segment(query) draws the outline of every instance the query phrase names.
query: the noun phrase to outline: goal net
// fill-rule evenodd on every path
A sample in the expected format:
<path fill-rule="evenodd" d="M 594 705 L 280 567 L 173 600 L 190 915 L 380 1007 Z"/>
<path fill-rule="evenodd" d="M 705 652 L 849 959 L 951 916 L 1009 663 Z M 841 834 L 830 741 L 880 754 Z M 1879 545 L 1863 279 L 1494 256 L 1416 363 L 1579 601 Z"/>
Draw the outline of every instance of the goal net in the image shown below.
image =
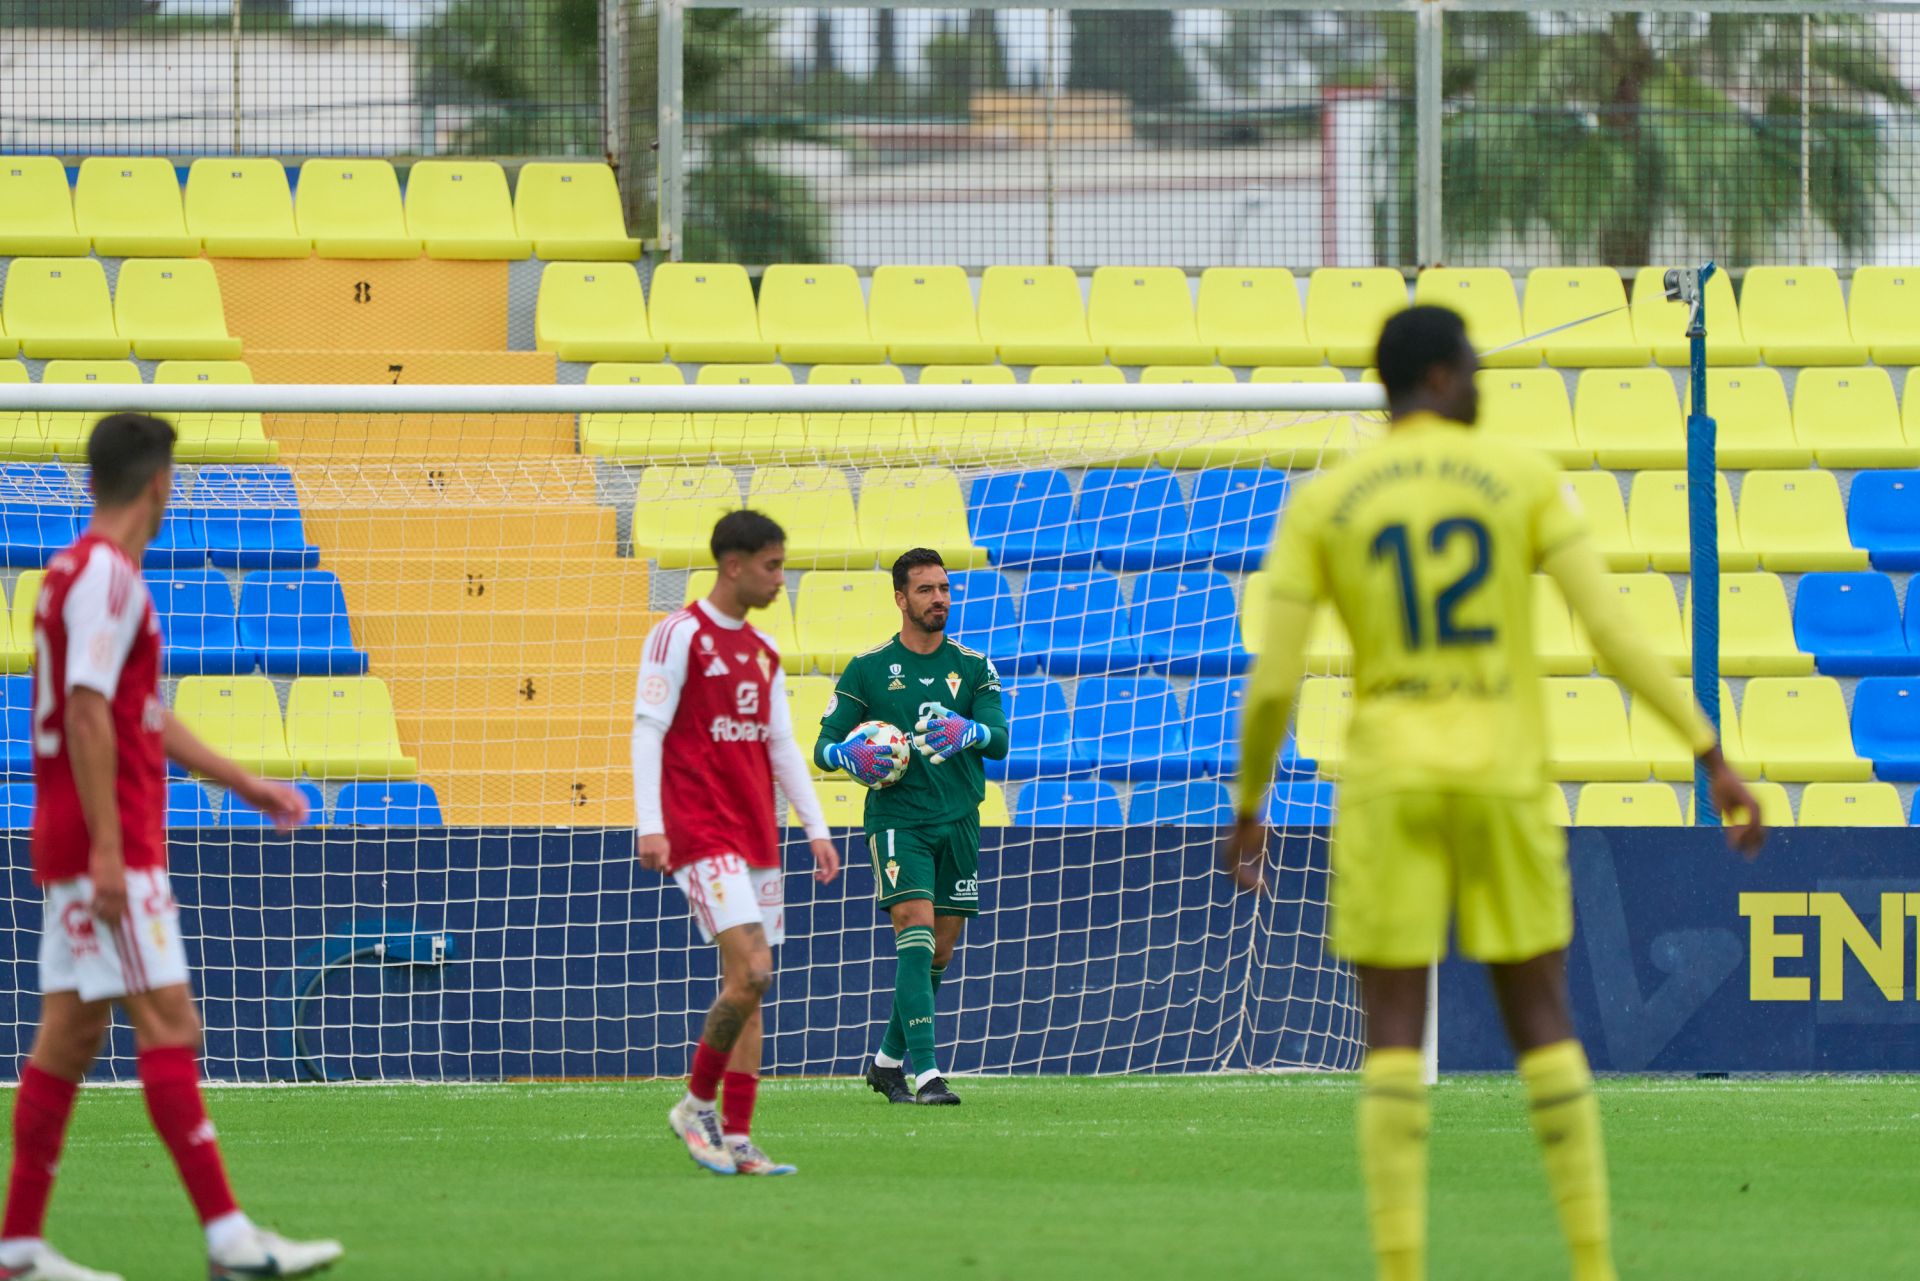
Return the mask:
<path fill-rule="evenodd" d="M 1260 636 L 1258 568 L 1289 489 L 1375 432 L 1378 388 L 1337 382 L 1236 383 L 1225 371 L 1185 371 L 1109 386 L 1086 370 L 1004 387 L 962 370 L 946 385 L 873 385 L 874 374 L 816 369 L 808 387 L 652 385 L 664 367 L 596 366 L 586 387 L 0 386 L 0 425 L 17 460 L 0 465 L 0 553 L 6 557 L 8 781 L 3 795 L 14 869 L 4 947 L 12 1055 L 24 1052 L 36 1015 L 40 898 L 29 882 L 31 615 L 43 563 L 85 524 L 84 433 L 110 407 L 161 411 L 182 433 L 174 505 L 145 565 L 167 643 L 163 698 L 219 749 L 308 793 L 312 824 L 287 836 L 213 785 L 180 776 L 170 786 L 170 856 L 205 1019 L 209 1075 L 240 1080 L 619 1077 L 681 1074 L 715 987 L 715 963 L 672 884 L 634 862 L 629 744 L 634 677 L 649 628 L 711 585 L 707 538 L 716 517 L 746 504 L 788 531 L 786 590 L 755 622 L 777 640 L 797 732 L 808 755 L 837 672 L 899 629 L 887 567 L 909 546 L 940 550 L 955 588 L 950 635 L 995 661 L 1013 740 L 984 801 L 981 903 L 937 998 L 942 1067 L 962 1074 L 1352 1068 L 1362 1033 L 1352 978 L 1325 951 L 1328 831 L 1347 700 L 1345 641 L 1329 619 L 1317 631 L 1297 727 L 1270 791 L 1272 898 L 1236 898 L 1213 864 L 1236 773 L 1240 690 Z M 787 933 L 767 1014 L 769 1073 L 852 1074 L 877 1045 L 890 1005 L 894 954 L 861 827 L 862 789 L 839 774 L 815 782 L 848 869 L 832 886 L 812 883 L 802 833 L 787 830 Z M 120 1028 L 100 1072 L 131 1078 L 133 1046 Z"/>

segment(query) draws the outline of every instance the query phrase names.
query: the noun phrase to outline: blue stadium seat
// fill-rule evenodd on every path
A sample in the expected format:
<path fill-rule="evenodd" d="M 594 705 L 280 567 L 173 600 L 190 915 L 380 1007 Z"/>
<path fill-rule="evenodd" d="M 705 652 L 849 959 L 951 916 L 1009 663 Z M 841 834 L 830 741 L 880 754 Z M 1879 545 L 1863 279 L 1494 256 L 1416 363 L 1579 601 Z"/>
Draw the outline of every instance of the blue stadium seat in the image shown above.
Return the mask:
<path fill-rule="evenodd" d="M 1072 728 L 1075 768 L 1087 769 L 1106 779 L 1127 780 L 1188 777 L 1194 767 L 1186 749 L 1181 711 L 1170 684 L 1159 676 L 1088 678 L 1079 682 L 1075 695 Z"/>
<path fill-rule="evenodd" d="M 155 606 L 165 644 L 165 671 L 170 675 L 231 675 L 252 673 L 259 660 L 258 652 L 242 644 L 234 596 L 224 574 L 217 570 L 201 569 L 148 577 L 147 584 Z"/>
<path fill-rule="evenodd" d="M 1269 794 L 1264 817 L 1268 827 L 1327 827 L 1332 825 L 1334 817 L 1335 792 L 1332 784 L 1316 779 L 1297 779 L 1279 782 Z"/>
<path fill-rule="evenodd" d="M 238 603 L 241 643 L 260 654 L 262 667 L 270 674 L 356 676 L 367 671 L 367 655 L 353 644 L 344 595 L 337 577 L 328 570 L 306 571 L 255 571 L 244 578 Z"/>
<path fill-rule="evenodd" d="M 1907 571 L 1920 570 L 1920 470 L 1864 471 L 1854 477 L 1849 493 L 1848 508 L 1849 534 L 1854 545 L 1868 550 L 1871 565 L 1880 570 Z"/>
<path fill-rule="evenodd" d="M 1028 676 L 1003 681 L 1003 706 L 1009 725 L 1017 727 L 1011 735 L 1008 756 L 1003 760 L 986 759 L 985 765 L 988 778 L 998 780 L 1018 780 L 1066 773 L 1072 765 L 1072 722 L 1064 692 L 1059 682 L 1044 676 Z"/>
<path fill-rule="evenodd" d="M 1796 642 L 1801 651 L 1813 654 L 1818 669 L 1823 673 L 1841 675 L 1896 674 L 1920 670 L 1903 634 L 1899 606 L 1892 580 L 1882 573 L 1867 571 L 1810 573 L 1804 575 L 1797 590 L 1793 614 Z"/>
<path fill-rule="evenodd" d="M 1132 624 L 1143 662 L 1176 675 L 1227 675 L 1245 670 L 1252 660 L 1240 643 L 1238 609 L 1232 586 L 1223 574 L 1207 571 L 1155 571 L 1141 575 L 1133 585 Z"/>
<path fill-rule="evenodd" d="M 142 558 L 142 569 L 147 570 L 198 570 L 208 563 L 208 551 L 203 520 L 198 513 L 189 508 L 169 507 L 157 536 L 147 547 Z"/>
<path fill-rule="evenodd" d="M 0 562 L 11 567 L 42 567 L 56 554 L 78 538 L 86 523 L 87 509 L 77 504 L 32 504 L 8 501 L 0 503 Z"/>
<path fill-rule="evenodd" d="M 422 827 L 444 825 L 437 796 L 430 785 L 415 781 L 381 781 L 377 782 L 351 782 L 343 785 L 337 797 L 333 819 L 335 825 Z"/>
<path fill-rule="evenodd" d="M 0 464 L 0 502 L 34 505 L 61 505 L 78 506 L 87 504 L 87 494 L 80 481 L 62 463 L 17 463 Z"/>
<path fill-rule="evenodd" d="M 974 481 L 969 497 L 969 526 L 975 545 L 987 551 L 995 566 L 1063 570 L 1090 569 L 1093 563 L 1092 551 L 1081 541 L 1080 529 L 1073 519 L 1071 486 L 1065 474 L 1054 469 L 983 476 Z"/>
<path fill-rule="evenodd" d="M 1082 541 L 1093 550 L 1099 566 L 1120 572 L 1180 566 L 1195 559 L 1190 516 L 1173 473 L 1160 469 L 1116 468 L 1086 471 L 1082 482 L 1078 513 Z"/>
<path fill-rule="evenodd" d="M 1016 798 L 1014 817 L 1016 825 L 1060 827 L 1119 827 L 1124 825 L 1120 801 L 1112 784 L 1098 779 L 1038 779 L 1022 785 Z"/>
<path fill-rule="evenodd" d="M 31 828 L 32 824 L 35 788 L 31 782 L 0 783 L 0 828 L 14 830 Z"/>
<path fill-rule="evenodd" d="M 1240 742 L 1240 710 L 1244 701 L 1245 677 L 1196 678 L 1188 689 L 1186 736 L 1195 771 L 1226 778 L 1237 774 Z M 1278 765 L 1281 774 L 1299 772 L 1313 774 L 1315 763 L 1296 758 L 1294 738 L 1289 732 Z"/>
<path fill-rule="evenodd" d="M 215 827 L 219 825 L 210 795 L 200 783 L 189 780 L 176 780 L 168 783 L 166 823 L 167 828 L 196 828 Z"/>
<path fill-rule="evenodd" d="M 1851 721 L 1855 751 L 1874 762 L 1876 776 L 1883 781 L 1920 781 L 1920 679 L 1879 676 L 1859 680 L 1854 693 Z"/>
<path fill-rule="evenodd" d="M 259 828 L 271 826 L 270 819 L 229 791 L 224 800 L 221 813 L 223 828 Z M 302 827 L 320 826 L 326 822 L 324 798 L 318 783 L 303 779 L 293 784 L 307 799 L 309 807 L 309 817 Z"/>
<path fill-rule="evenodd" d="M 1013 594 L 1004 576 L 996 569 L 953 571 L 949 576 L 952 604 L 946 633 L 958 643 L 987 654 L 1003 677 L 1037 670 L 1038 660 L 1020 654 L 1019 622 Z"/>
<path fill-rule="evenodd" d="M 1050 675 L 1091 674 L 1139 666 L 1140 654 L 1119 589 L 1118 581 L 1112 574 L 1083 571 L 1041 571 L 1030 574 L 1022 606 L 1021 653 L 1033 656 Z"/>
<path fill-rule="evenodd" d="M 200 511 L 211 563 L 224 568 L 289 570 L 315 567 L 319 560 L 319 549 L 307 541 L 291 473 L 286 467 L 219 466 L 200 469 L 190 499 Z"/>
<path fill-rule="evenodd" d="M 1128 808 L 1128 823 L 1133 826 L 1222 827 L 1232 824 L 1231 799 L 1225 786 L 1216 780 L 1203 779 L 1188 781 L 1168 781 L 1141 784 L 1133 789 Z"/>
<path fill-rule="evenodd" d="M 0 731 L 4 732 L 5 742 L 0 751 L 1 774 L 30 777 L 34 771 L 31 747 L 31 719 L 33 699 L 32 677 L 25 675 L 0 676 Z"/>
<path fill-rule="evenodd" d="M 1287 473 L 1262 467 L 1257 469 L 1219 469 L 1200 472 L 1194 480 L 1191 531 L 1195 555 L 1211 561 L 1215 568 L 1232 572 L 1249 572 L 1259 568 L 1272 542 L 1275 525 L 1288 493 Z"/>

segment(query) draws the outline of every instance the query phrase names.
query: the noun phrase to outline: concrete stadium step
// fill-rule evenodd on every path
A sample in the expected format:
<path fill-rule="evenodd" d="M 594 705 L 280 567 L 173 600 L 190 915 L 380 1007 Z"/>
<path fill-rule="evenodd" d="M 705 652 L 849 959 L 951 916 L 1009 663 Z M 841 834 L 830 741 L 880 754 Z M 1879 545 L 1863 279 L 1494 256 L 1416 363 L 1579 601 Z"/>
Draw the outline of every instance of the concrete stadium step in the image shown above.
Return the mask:
<path fill-rule="evenodd" d="M 593 460 L 577 457 L 538 457 L 521 460 L 370 461 L 352 465 L 339 460 L 325 464 L 293 467 L 294 480 L 304 508 L 311 511 L 334 507 L 420 507 L 464 511 L 472 507 L 503 504 L 594 504 L 600 500 Z"/>
<path fill-rule="evenodd" d="M 448 822 L 466 824 L 630 824 L 632 820 L 630 745 L 631 715 L 624 712 L 613 716 L 560 715 L 523 719 L 485 715 L 403 714 L 399 719 L 401 739 L 420 762 L 420 773 L 439 789 Z"/>
<path fill-rule="evenodd" d="M 631 827 L 634 820 L 629 766 L 594 771 L 534 771 L 502 776 L 487 773 L 439 772 L 422 775 L 435 786 L 446 822 L 456 826 L 575 827 L 590 826 Z"/>
<path fill-rule="evenodd" d="M 479 714 L 527 719 L 574 716 L 609 716 L 626 712 L 633 704 L 637 668 L 546 669 L 503 667 L 472 670 L 435 662 L 431 664 L 383 665 L 381 671 L 398 715 Z"/>
<path fill-rule="evenodd" d="M 630 559 L 505 559 L 484 555 L 443 559 L 366 556 L 328 556 L 322 566 L 339 576 L 353 616 L 383 613 L 497 614 L 577 610 L 604 610 L 645 613 L 650 610 L 651 574 L 642 563 Z"/>
<path fill-rule="evenodd" d="M 265 433 L 278 444 L 282 461 L 339 459 L 359 462 L 372 459 L 523 458 L 537 456 L 571 456 L 577 454 L 575 417 L 565 414 L 268 414 L 264 416 Z"/>
<path fill-rule="evenodd" d="M 367 260 L 307 258 L 285 260 L 218 258 L 213 259 L 230 331 L 244 340 L 250 361 L 256 349 L 311 347 L 317 342 L 336 349 L 400 353 L 413 349 L 505 353 L 508 346 L 509 263 L 427 259 Z M 260 381 L 306 381 L 262 378 L 256 368 Z"/>
<path fill-rule="evenodd" d="M 383 659 L 431 658 L 444 664 L 474 662 L 482 668 L 573 669 L 591 665 L 619 666 L 630 662 L 636 669 L 648 629 L 664 615 L 655 613 L 614 613 L 598 610 L 528 614 L 494 613 L 354 613 L 351 624 L 356 641 L 372 655 L 375 672 L 384 670 Z"/>
<path fill-rule="evenodd" d="M 611 509 L 583 504 L 504 504 L 460 510 L 428 511 L 380 507 L 329 507 L 305 513 L 306 534 L 328 555 L 455 558 L 479 554 L 502 559 L 541 560 L 559 558 L 614 560 L 618 552 L 615 514 Z"/>

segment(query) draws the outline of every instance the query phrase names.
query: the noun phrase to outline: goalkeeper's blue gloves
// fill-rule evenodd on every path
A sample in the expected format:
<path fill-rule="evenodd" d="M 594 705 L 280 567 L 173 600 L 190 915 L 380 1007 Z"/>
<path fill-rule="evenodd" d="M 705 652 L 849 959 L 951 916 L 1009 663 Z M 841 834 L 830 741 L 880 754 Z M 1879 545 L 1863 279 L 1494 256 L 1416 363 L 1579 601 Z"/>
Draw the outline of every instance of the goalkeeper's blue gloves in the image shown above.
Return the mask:
<path fill-rule="evenodd" d="M 918 720 L 914 740 L 916 749 L 933 764 L 938 764 L 968 748 L 983 747 L 991 737 L 988 728 L 952 712 L 942 710 Z"/>
<path fill-rule="evenodd" d="M 830 768 L 843 770 L 861 784 L 870 787 L 886 781 L 896 768 L 905 763 L 903 746 L 890 746 L 873 743 L 864 733 L 841 742 L 827 745 L 820 755 Z"/>

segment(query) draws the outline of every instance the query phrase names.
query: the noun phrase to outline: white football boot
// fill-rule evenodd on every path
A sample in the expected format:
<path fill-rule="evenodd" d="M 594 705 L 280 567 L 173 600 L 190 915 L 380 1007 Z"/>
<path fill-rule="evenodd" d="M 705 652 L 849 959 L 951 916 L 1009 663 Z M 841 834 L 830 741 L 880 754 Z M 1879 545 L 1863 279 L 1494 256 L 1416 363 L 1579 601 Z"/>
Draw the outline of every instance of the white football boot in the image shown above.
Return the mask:
<path fill-rule="evenodd" d="M 736 1173 L 735 1161 L 724 1140 L 717 1111 L 711 1105 L 704 1107 L 693 1106 L 690 1098 L 684 1096 L 669 1112 L 668 1120 L 673 1132 L 683 1140 L 691 1158 L 695 1163 L 716 1174 L 729 1175 Z"/>
<path fill-rule="evenodd" d="M 292 1241 L 272 1231 L 257 1226 L 209 1256 L 208 1281 L 252 1281 L 257 1278 L 289 1278 L 309 1276 L 324 1270 L 342 1257 L 343 1247 L 334 1240 Z"/>
<path fill-rule="evenodd" d="M 13 1266 L 0 1265 L 0 1281 L 123 1281 L 119 1275 L 92 1270 L 69 1260 L 42 1241 L 35 1254 L 23 1263 Z"/>
<path fill-rule="evenodd" d="M 748 1138 L 732 1138 L 726 1142 L 734 1160 L 736 1173 L 743 1175 L 770 1176 L 790 1175 L 797 1173 L 797 1166 L 773 1161 Z"/>

